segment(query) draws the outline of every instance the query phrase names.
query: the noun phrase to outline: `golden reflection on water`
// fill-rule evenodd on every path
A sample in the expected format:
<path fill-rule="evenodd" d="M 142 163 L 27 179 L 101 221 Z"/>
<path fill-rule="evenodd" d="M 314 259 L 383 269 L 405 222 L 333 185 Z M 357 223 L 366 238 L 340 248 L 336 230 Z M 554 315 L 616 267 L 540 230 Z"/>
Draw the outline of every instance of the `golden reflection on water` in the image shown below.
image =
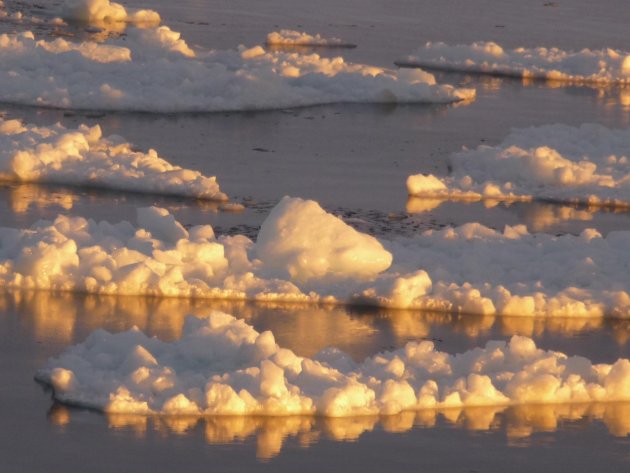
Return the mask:
<path fill-rule="evenodd" d="M 478 74 L 464 74 L 461 81 L 461 85 L 473 86 L 483 93 L 495 93 L 503 89 L 506 82 L 510 82 L 519 81 L 523 87 L 535 87 L 558 90 L 563 89 L 568 93 L 592 96 L 596 100 L 606 108 L 615 108 L 625 111 L 630 110 L 630 86 L 621 84 L 613 84 L 578 81 L 554 80 L 555 79 L 542 80 L 537 78 L 527 77 L 520 78 L 516 77 L 508 77 L 500 75 Z"/>
<path fill-rule="evenodd" d="M 487 209 L 501 206 L 506 209 L 512 209 L 518 213 L 520 222 L 526 225 L 529 230 L 535 232 L 543 232 L 556 225 L 566 222 L 590 222 L 598 215 L 615 213 L 616 214 L 628 214 L 628 208 L 614 208 L 590 206 L 575 206 L 537 202 L 513 202 L 494 199 L 444 199 L 417 197 L 409 196 L 406 205 L 406 211 L 411 214 L 420 214 L 429 212 L 448 202 L 456 202 L 462 205 L 482 205 Z"/>
<path fill-rule="evenodd" d="M 6 201 L 13 212 L 18 215 L 22 215 L 32 210 L 42 211 L 51 208 L 56 208 L 65 211 L 71 210 L 82 199 L 98 204 L 100 200 L 106 199 L 110 206 L 112 199 L 117 203 L 125 202 L 131 195 L 116 193 L 105 188 L 101 189 L 93 187 L 60 187 L 51 185 L 28 183 L 4 183 L 0 182 L 0 192 L 6 192 Z M 191 199 L 167 196 L 163 196 L 156 202 L 156 196 L 149 194 L 136 194 L 134 198 L 143 195 L 147 197 L 146 204 L 152 203 L 159 205 L 167 205 L 171 211 L 175 212 L 188 209 L 191 203 Z M 242 212 L 244 207 L 231 203 L 218 202 L 209 200 L 194 200 L 195 208 L 206 213 L 233 212 Z"/>
<path fill-rule="evenodd" d="M 325 347 L 334 346 L 346 352 L 358 361 L 379 351 L 395 349 L 412 340 L 429 339 L 438 342 L 456 342 L 461 339 L 502 338 L 514 335 L 524 335 L 535 338 L 548 334 L 561 337 L 573 337 L 579 334 L 610 336 L 622 347 L 630 341 L 630 320 L 597 318 L 561 318 L 507 317 L 337 306 L 325 306 L 302 304 L 262 303 L 165 298 L 97 296 L 39 291 L 12 291 L 0 294 L 0 317 L 15 317 L 35 340 L 67 345 L 80 342 L 92 331 L 101 328 L 114 332 L 127 330 L 135 326 L 149 335 L 154 335 L 166 341 L 178 340 L 182 335 L 184 320 L 187 315 L 206 316 L 214 310 L 220 310 L 244 319 L 260 331 L 271 330 L 280 346 L 294 350 L 299 356 L 312 356 Z M 446 351 L 462 350 L 459 346 Z"/>
<path fill-rule="evenodd" d="M 613 437 L 625 437 L 630 436 L 630 403 L 602 403 L 598 404 L 572 404 L 480 407 L 411 411 L 391 416 L 374 416 L 343 418 L 324 418 L 304 416 L 270 417 L 241 416 L 197 417 L 150 417 L 138 415 L 106 414 L 109 429 L 129 432 L 138 438 L 144 438 L 151 433 L 166 436 L 202 436 L 209 445 L 221 445 L 242 443 L 251 438 L 256 441 L 256 457 L 262 460 L 273 458 L 281 453 L 284 443 L 289 439 L 296 439 L 301 448 L 307 448 L 323 439 L 344 442 L 356 442 L 364 434 L 378 430 L 393 434 L 407 433 L 414 429 L 454 428 L 472 432 L 496 432 L 505 434 L 508 445 L 526 447 L 537 432 L 553 433 L 568 426 L 586 428 L 590 423 L 602 422 Z M 49 414 L 49 419 L 52 424 L 65 429 L 70 428 L 73 416 L 83 413 L 55 403 Z M 553 438 L 545 437 L 544 441 L 553 443 Z"/>
<path fill-rule="evenodd" d="M 9 198 L 11 209 L 17 214 L 24 214 L 32 208 L 40 210 L 55 206 L 65 210 L 71 210 L 78 199 L 77 195 L 63 191 L 55 191 L 44 186 L 33 184 L 19 184 L 11 187 Z"/>

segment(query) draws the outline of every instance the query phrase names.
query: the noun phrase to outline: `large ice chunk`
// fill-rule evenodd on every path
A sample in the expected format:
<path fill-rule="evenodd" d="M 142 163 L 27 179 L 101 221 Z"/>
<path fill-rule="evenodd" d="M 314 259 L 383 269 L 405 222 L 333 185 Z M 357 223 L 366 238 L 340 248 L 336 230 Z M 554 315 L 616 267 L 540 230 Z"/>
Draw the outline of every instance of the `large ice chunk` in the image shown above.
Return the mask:
<path fill-rule="evenodd" d="M 630 83 L 630 52 L 608 48 L 597 50 L 584 49 L 579 51 L 567 51 L 557 48 L 527 48 L 521 47 L 508 50 L 493 42 L 476 42 L 469 45 L 450 45 L 440 42 L 429 42 L 408 56 L 397 61 L 398 65 L 412 67 L 427 67 L 452 71 L 462 71 L 476 73 L 551 80 L 575 83 L 612 83 L 623 84 Z"/>
<path fill-rule="evenodd" d="M 392 261 L 392 256 L 375 237 L 360 233 L 336 217 L 324 211 L 317 202 L 285 197 L 272 211 L 262 226 L 258 235 L 256 249 L 257 255 L 268 269 L 279 270 L 281 276 L 299 281 L 327 278 L 333 279 L 350 277 L 359 278 L 370 278 L 388 269 Z"/>
<path fill-rule="evenodd" d="M 508 342 L 491 340 L 484 347 L 453 355 L 440 351 L 429 341 L 411 342 L 396 351 L 379 353 L 356 364 L 345 354 L 331 348 L 311 358 L 302 357 L 277 345 L 271 331 L 260 333 L 243 321 L 221 312 L 214 312 L 204 319 L 188 317 L 182 338 L 169 344 L 146 336 L 136 328 L 116 335 L 98 329 L 82 343 L 71 347 L 37 372 L 36 378 L 51 385 L 57 400 L 113 413 L 180 415 L 296 415 L 313 414 L 330 417 L 384 414 L 389 415 L 411 410 L 479 406 L 629 401 L 630 397 L 630 360 L 620 359 L 611 364 L 593 364 L 587 359 L 539 349 L 531 338 L 515 336 Z"/>
<path fill-rule="evenodd" d="M 159 156 L 152 148 L 146 153 L 134 150 L 132 145 L 119 136 L 103 137 L 101 129 L 98 125 L 91 127 L 81 125 L 75 129 L 69 129 L 60 124 L 39 127 L 25 124 L 19 120 L 7 120 L 0 118 L 0 181 L 50 183 L 180 196 L 223 201 L 228 197 L 222 192 L 214 176 L 204 176 L 200 172 L 175 166 Z"/>
<path fill-rule="evenodd" d="M 515 130 L 498 145 L 494 146 L 483 145 L 473 150 L 465 150 L 452 156 L 450 160 L 452 172 L 448 177 L 441 178 L 431 175 L 420 175 L 410 176 L 407 182 L 408 193 L 413 196 L 473 200 L 485 199 L 521 201 L 538 200 L 586 204 L 595 206 L 630 207 L 630 167 L 628 154 L 630 149 L 630 129 L 611 129 L 595 124 L 585 124 L 579 127 L 556 124 Z"/>
<path fill-rule="evenodd" d="M 267 50 L 260 46 L 228 51 L 193 50 L 178 33 L 165 26 L 143 29 L 129 28 L 123 38 L 111 39 L 103 43 L 88 41 L 77 43 L 58 38 L 52 41 L 44 39 L 37 40 L 32 32 L 0 35 L 0 101 L 12 103 L 73 109 L 127 110 L 153 112 L 200 112 L 274 109 L 340 102 L 363 103 L 448 103 L 474 98 L 475 90 L 437 84 L 434 76 L 421 70 L 395 70 L 360 64 L 347 63 L 342 57 L 327 58 L 314 54 L 301 54 Z"/>

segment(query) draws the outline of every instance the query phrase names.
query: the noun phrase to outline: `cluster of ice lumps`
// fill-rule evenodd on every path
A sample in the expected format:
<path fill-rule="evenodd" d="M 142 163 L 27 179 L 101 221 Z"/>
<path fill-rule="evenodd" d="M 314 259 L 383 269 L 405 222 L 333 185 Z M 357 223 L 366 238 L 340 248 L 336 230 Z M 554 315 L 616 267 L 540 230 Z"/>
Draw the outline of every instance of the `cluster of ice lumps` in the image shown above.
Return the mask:
<path fill-rule="evenodd" d="M 145 26 L 158 26 L 161 20 L 160 16 L 156 11 L 146 9 L 130 11 L 126 9 L 123 5 L 109 0 L 65 0 L 62 5 L 61 10 L 61 16 L 68 20 L 84 22 L 92 24 L 123 23 L 130 23 Z"/>
<path fill-rule="evenodd" d="M 325 37 L 319 34 L 312 35 L 307 33 L 293 30 L 284 29 L 279 31 L 275 31 L 268 34 L 266 41 L 267 45 L 288 46 L 330 47 L 352 48 L 356 47 L 356 45 L 335 37 Z"/>
<path fill-rule="evenodd" d="M 469 45 L 450 45 L 440 42 L 428 42 L 409 56 L 396 62 L 399 66 L 418 67 L 427 67 L 445 70 L 550 80 L 578 83 L 610 83 L 625 84 L 630 83 L 630 52 L 608 48 L 600 50 L 565 51 L 561 49 L 541 47 L 535 48 L 519 48 L 508 50 L 493 42 L 476 42 Z"/>
<path fill-rule="evenodd" d="M 436 311 L 519 316 L 622 317 L 630 316 L 630 287 L 625 276 L 630 259 L 627 249 L 630 231 L 611 232 L 605 237 L 590 228 L 579 235 L 530 234 L 524 226 L 506 227 L 502 233 L 476 223 L 424 233 L 419 236 L 386 241 L 356 231 L 340 219 L 322 210 L 316 202 L 285 197 L 263 223 L 257 243 L 242 235 L 216 237 L 211 226 L 184 227 L 167 210 L 153 207 L 138 210 L 137 226 L 126 222 L 116 224 L 60 215 L 55 221 L 40 221 L 28 229 L 0 228 L 0 287 L 7 289 L 42 289 L 106 294 L 358 304 L 395 308 L 427 309 Z"/>
<path fill-rule="evenodd" d="M 78 43 L 59 38 L 54 40 L 36 39 L 32 31 L 0 35 L 0 60 L 3 65 L 0 75 L 0 100 L 9 103 L 72 109 L 124 110 L 154 112 L 202 112 L 274 109 L 340 102 L 363 103 L 449 103 L 474 98 L 475 90 L 437 84 L 433 75 L 420 70 L 396 70 L 346 62 L 342 57 L 326 58 L 316 55 L 267 50 L 261 46 L 226 51 L 210 50 L 192 50 L 179 33 L 165 26 L 143 29 L 129 28 L 123 38 L 110 38 L 105 42 L 86 41 Z"/>
<path fill-rule="evenodd" d="M 9 23 L 19 25 L 29 25 L 38 27 L 45 26 L 55 27 L 67 25 L 62 18 L 48 15 L 46 16 L 36 16 L 31 14 L 32 12 L 27 11 L 28 4 L 24 2 L 14 1 L 8 2 L 0 1 L 0 22 Z M 40 9 L 44 9 L 41 5 L 39 5 Z"/>
<path fill-rule="evenodd" d="M 0 181 L 6 181 L 60 184 L 169 195 L 224 201 L 227 197 L 220 189 L 215 177 L 207 177 L 198 172 L 173 165 L 161 157 L 152 149 L 147 152 L 135 151 L 132 145 L 119 136 L 103 137 L 100 126 L 89 127 L 84 124 L 75 129 L 69 129 L 60 124 L 39 127 L 23 123 L 19 120 L 7 120 L 0 118 Z"/>
<path fill-rule="evenodd" d="M 490 199 L 520 201 L 540 200 L 597 206 L 630 207 L 630 174 L 629 170 L 630 130 L 626 129 L 615 130 L 594 124 L 585 124 L 579 127 L 556 124 L 551 125 L 513 130 L 499 145 L 493 146 L 482 145 L 473 150 L 465 150 L 452 156 L 450 160 L 452 173 L 444 178 L 422 174 L 410 176 L 407 182 L 408 193 L 413 196 L 466 200 Z"/>
<path fill-rule="evenodd" d="M 628 401 L 630 397 L 630 361 L 622 358 L 611 364 L 594 364 L 585 358 L 539 349 L 531 338 L 515 336 L 508 342 L 494 341 L 481 348 L 454 355 L 438 351 L 431 341 L 411 342 L 399 350 L 380 353 L 359 363 L 335 348 L 326 349 L 311 358 L 305 358 L 277 345 L 271 331 L 260 333 L 243 321 L 221 312 L 213 312 L 206 318 L 188 317 L 182 338 L 169 343 L 148 337 L 137 329 L 115 334 L 97 329 L 82 343 L 71 347 L 37 372 L 37 379 L 51 385 L 57 400 L 114 413 L 181 415 L 316 415 L 334 417 L 399 413 L 407 410 L 471 406 Z"/>

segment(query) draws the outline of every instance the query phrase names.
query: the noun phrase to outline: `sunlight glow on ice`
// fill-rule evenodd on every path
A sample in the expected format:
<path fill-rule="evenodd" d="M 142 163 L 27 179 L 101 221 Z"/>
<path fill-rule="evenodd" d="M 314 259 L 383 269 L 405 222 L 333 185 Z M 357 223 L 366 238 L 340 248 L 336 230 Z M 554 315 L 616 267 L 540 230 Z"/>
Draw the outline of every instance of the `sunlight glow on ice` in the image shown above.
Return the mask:
<path fill-rule="evenodd" d="M 119 136 L 103 137 L 99 126 L 89 127 L 81 124 L 77 129 L 68 129 L 59 123 L 48 128 L 25 124 L 19 120 L 5 120 L 0 117 L 0 181 L 50 183 L 189 197 L 222 201 L 227 200 L 227 196 L 221 192 L 215 177 L 207 177 L 196 171 L 175 166 L 158 156 L 157 152 L 151 148 L 147 153 L 133 150 L 132 145 Z"/>
<path fill-rule="evenodd" d="M 329 417 L 401 413 L 408 410 L 477 406 L 628 401 L 630 397 L 630 361 L 622 358 L 611 364 L 592 364 L 587 358 L 538 349 L 531 338 L 515 336 L 508 342 L 490 341 L 486 346 L 455 355 L 437 351 L 432 341 L 410 342 L 397 351 L 380 353 L 357 363 L 336 348 L 328 348 L 311 358 L 305 358 L 277 345 L 272 331 L 260 333 L 243 321 L 221 312 L 214 312 L 207 318 L 187 317 L 181 340 L 168 343 L 148 337 L 136 328 L 118 335 L 97 329 L 85 342 L 71 347 L 37 372 L 37 379 L 51 385 L 57 400 L 115 413 L 182 415 L 284 415 L 313 414 Z"/>
<path fill-rule="evenodd" d="M 356 231 L 341 220 L 323 211 L 315 202 L 285 197 L 265 220 L 256 243 L 241 235 L 216 237 L 210 225 L 185 228 L 166 210 L 154 207 L 139 209 L 137 227 L 127 222 L 113 224 L 59 215 L 54 222 L 40 221 L 27 230 L 0 228 L 0 287 L 7 289 L 40 289 L 107 294 L 303 302 L 349 303 L 394 308 L 409 308 L 488 315 L 590 317 L 628 317 L 630 313 L 630 288 L 625 276 L 630 259 L 627 249 L 629 231 L 610 232 L 605 238 L 591 228 L 578 235 L 530 234 L 524 226 L 507 227 L 501 233 L 476 223 L 424 233 L 415 237 L 382 242 Z"/>
<path fill-rule="evenodd" d="M 452 173 L 444 178 L 422 174 L 410 176 L 407 182 L 408 193 L 413 196 L 461 200 L 477 200 L 486 199 L 520 201 L 542 200 L 595 206 L 630 207 L 630 172 L 628 153 L 630 149 L 630 130 L 612 130 L 596 124 L 586 124 L 577 128 L 565 125 L 556 124 L 515 130 L 497 146 L 480 145 L 476 150 L 465 150 L 452 156 L 450 160 Z"/>
<path fill-rule="evenodd" d="M 61 16 L 68 20 L 80 21 L 93 24 L 122 22 L 143 25 L 158 25 L 161 20 L 160 15 L 156 12 L 152 10 L 138 10 L 130 12 L 121 4 L 107 0 L 65 0 L 62 5 Z"/>
<path fill-rule="evenodd" d="M 575 83 L 610 83 L 625 84 L 630 83 L 630 52 L 607 48 L 600 50 L 565 51 L 558 48 L 518 48 L 511 50 L 506 50 L 494 42 L 476 42 L 469 45 L 450 45 L 440 42 L 428 42 L 409 56 L 395 62 L 402 67 L 426 67 L 446 70 L 537 79 L 542 79 Z"/>
<path fill-rule="evenodd" d="M 200 112 L 274 109 L 340 102 L 361 103 L 448 103 L 475 98 L 475 90 L 437 84 L 433 75 L 420 70 L 396 70 L 345 62 L 342 56 L 330 59 L 314 54 L 303 54 L 267 50 L 260 46 L 227 51 L 192 50 L 177 31 L 162 27 L 145 29 L 129 28 L 124 38 L 110 39 L 106 44 L 89 41 L 76 43 L 60 38 L 51 41 L 43 39 L 37 40 L 32 32 L 0 35 L 0 60 L 3 65 L 0 75 L 0 100 L 9 103 L 72 109 L 124 110 L 154 112 Z"/>
<path fill-rule="evenodd" d="M 353 44 L 345 42 L 341 39 L 334 37 L 329 38 L 321 36 L 320 34 L 311 35 L 307 33 L 293 30 L 284 29 L 282 30 L 273 32 L 268 34 L 266 42 L 267 45 L 300 46 L 323 47 L 335 47 L 352 48 L 357 46 Z"/>

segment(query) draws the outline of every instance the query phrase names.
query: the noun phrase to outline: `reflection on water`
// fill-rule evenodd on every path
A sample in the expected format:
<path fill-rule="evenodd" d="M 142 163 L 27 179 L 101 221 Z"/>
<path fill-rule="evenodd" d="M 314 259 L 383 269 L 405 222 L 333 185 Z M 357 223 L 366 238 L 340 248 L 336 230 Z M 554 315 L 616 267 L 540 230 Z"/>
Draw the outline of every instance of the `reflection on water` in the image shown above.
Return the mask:
<path fill-rule="evenodd" d="M 224 213 L 233 213 L 242 209 L 224 203 L 186 198 L 139 193 L 113 191 L 106 189 L 27 183 L 14 183 L 0 182 L 0 219 L 4 220 L 2 225 L 13 226 L 29 226 L 34 220 L 42 218 L 53 219 L 60 213 L 72 210 L 74 215 L 83 215 L 99 220 L 104 219 L 116 222 L 122 220 L 135 220 L 136 208 L 155 205 L 168 208 L 173 212 L 187 212 L 192 208 L 198 215 L 197 219 L 205 222 L 209 216 Z M 97 214 L 93 214 L 96 207 L 99 209 Z"/>
<path fill-rule="evenodd" d="M 6 192 L 6 200 L 12 211 L 18 214 L 23 214 L 34 208 L 40 211 L 54 206 L 57 210 L 71 210 L 78 199 L 77 194 L 63 190 L 57 190 L 44 186 L 33 184 L 0 184 L 0 190 L 4 195 Z"/>
<path fill-rule="evenodd" d="M 158 195 L 147 193 L 134 194 L 133 192 L 123 192 L 95 187 L 82 187 L 78 186 L 68 187 L 57 185 L 26 183 L 14 183 L 4 184 L 0 183 L 0 192 L 7 193 L 7 200 L 14 213 L 21 214 L 27 212 L 32 208 L 41 210 L 53 207 L 64 210 L 70 210 L 82 198 L 86 198 L 96 204 L 100 200 L 107 200 L 110 204 L 113 197 L 120 202 L 124 202 L 128 199 L 141 199 L 148 203 L 155 202 L 156 205 L 167 204 L 175 210 L 189 205 L 193 201 L 196 208 L 205 212 L 217 212 L 225 207 L 225 204 L 214 201 Z M 227 210 L 234 211 L 229 206 Z"/>
<path fill-rule="evenodd" d="M 528 336 L 543 342 L 541 346 L 586 356 L 595 362 L 610 361 L 625 355 L 630 336 L 630 320 L 595 318 L 557 318 L 503 317 L 350 307 L 228 301 L 82 295 L 41 291 L 14 291 L 0 294 L 0 322 L 13 317 L 34 340 L 66 345 L 80 342 L 99 327 L 116 333 L 136 326 L 146 333 L 168 341 L 180 338 L 185 316 L 191 314 L 201 317 L 219 309 L 243 319 L 260 331 L 271 330 L 279 344 L 303 356 L 312 356 L 325 347 L 336 346 L 358 361 L 381 351 L 395 349 L 412 340 L 427 339 L 434 340 L 441 351 L 460 352 L 494 339 L 505 339 L 515 334 Z"/>
<path fill-rule="evenodd" d="M 592 83 L 580 81 L 576 82 L 561 80 L 533 78 L 519 78 L 496 75 L 482 75 L 450 72 L 452 73 L 439 72 L 435 74 L 443 80 L 447 76 L 461 76 L 461 84 L 477 88 L 478 93 L 489 94 L 495 94 L 511 83 L 517 83 L 525 87 L 534 87 L 546 89 L 560 89 L 573 96 L 591 97 L 606 108 L 615 108 L 620 109 L 624 112 L 630 110 L 630 86 L 621 84 Z"/>
<path fill-rule="evenodd" d="M 630 218 L 629 208 L 614 208 L 578 205 L 563 205 L 537 201 L 527 202 L 515 202 L 493 199 L 472 199 L 464 201 L 434 198 L 409 197 L 406 204 L 406 211 L 411 214 L 421 214 L 433 211 L 445 204 L 457 205 L 462 207 L 470 213 L 473 220 L 479 217 L 478 212 L 490 209 L 497 209 L 514 214 L 515 222 L 526 225 L 530 232 L 548 232 L 564 225 L 578 224 L 598 227 L 605 218 L 619 217 Z M 629 223 L 618 219 L 619 224 Z M 443 209 L 447 213 L 453 209 Z"/>
<path fill-rule="evenodd" d="M 630 403 L 605 403 L 601 404 L 581 404 L 535 405 L 511 407 L 477 407 L 460 409 L 408 411 L 394 416 L 377 416 L 342 418 L 324 418 L 303 416 L 283 417 L 224 416 L 220 417 L 151 417 L 136 415 L 109 414 L 105 416 L 109 429 L 131 433 L 138 438 L 144 438 L 150 432 L 156 432 L 162 435 L 187 436 L 202 436 L 209 445 L 242 443 L 249 438 L 256 439 L 256 457 L 264 461 L 280 454 L 285 441 L 294 437 L 302 448 L 307 448 L 322 439 L 355 442 L 364 434 L 378 429 L 388 433 L 401 434 L 415 429 L 452 428 L 475 432 L 490 431 L 504 433 L 510 446 L 528 446 L 533 435 L 540 432 L 553 432 L 567 428 L 584 428 L 590 423 L 603 423 L 611 436 L 624 437 L 630 436 Z M 72 427 L 73 418 L 88 415 L 82 410 L 69 408 L 60 404 L 53 404 L 48 415 L 49 421 L 60 429 L 68 429 Z M 553 437 L 546 436 L 543 441 L 553 443 Z"/>

